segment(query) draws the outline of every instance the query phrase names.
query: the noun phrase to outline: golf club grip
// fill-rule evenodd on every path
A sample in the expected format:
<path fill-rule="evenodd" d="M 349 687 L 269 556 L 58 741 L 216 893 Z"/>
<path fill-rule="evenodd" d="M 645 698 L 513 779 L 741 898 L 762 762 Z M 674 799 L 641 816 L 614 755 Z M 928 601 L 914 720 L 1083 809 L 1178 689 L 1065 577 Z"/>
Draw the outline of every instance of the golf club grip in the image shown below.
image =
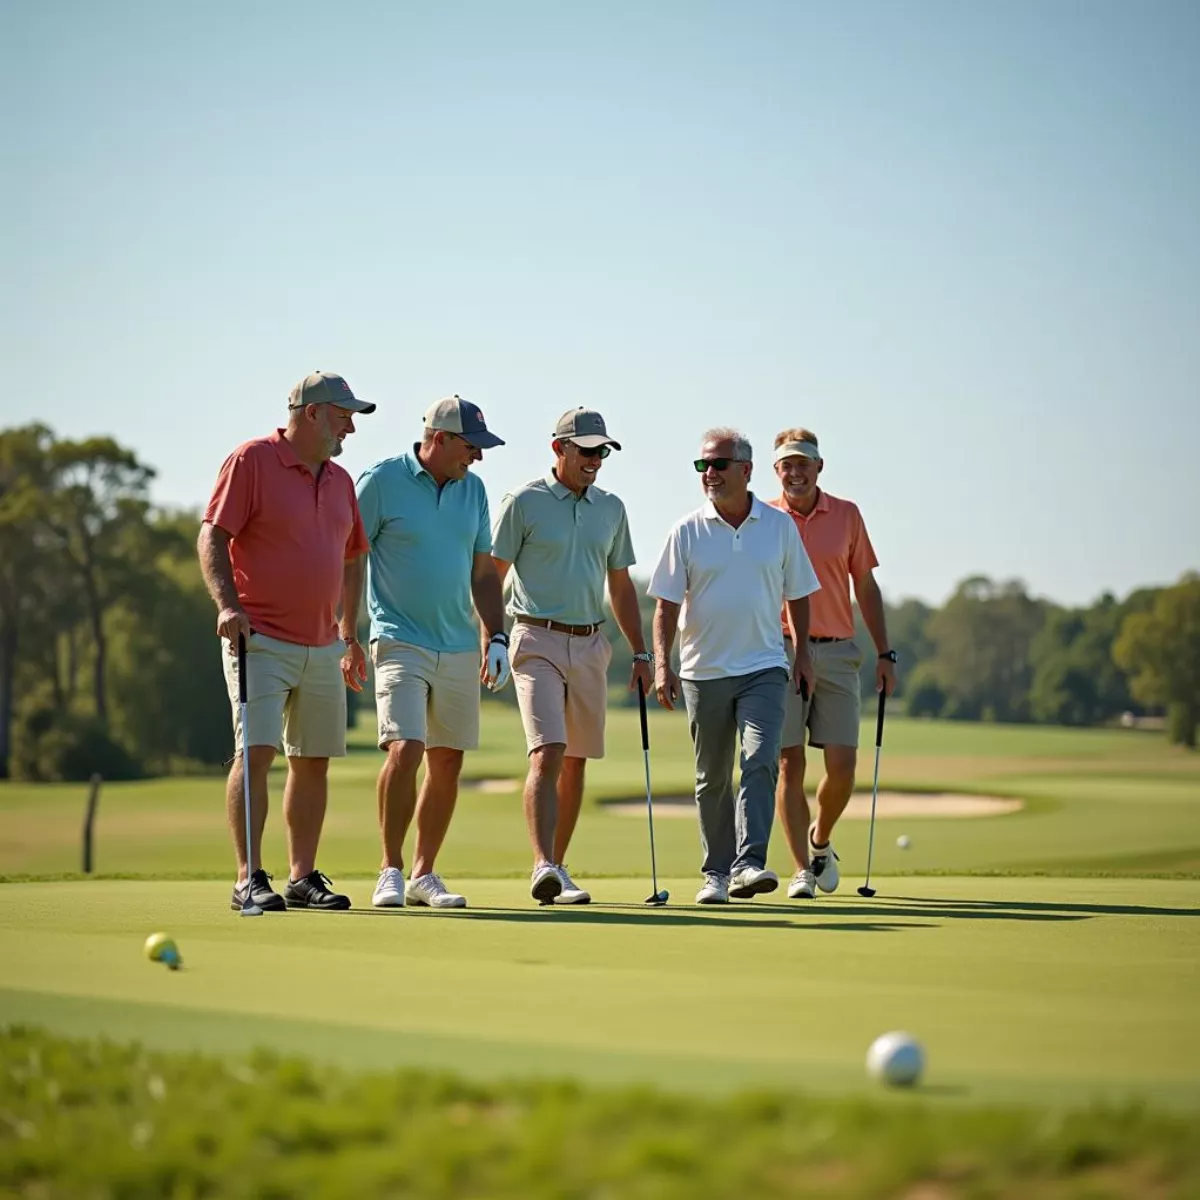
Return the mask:
<path fill-rule="evenodd" d="M 246 664 L 246 644 L 244 635 L 239 631 L 237 645 L 237 660 L 239 703 L 243 704 L 247 703 Z"/>
<path fill-rule="evenodd" d="M 877 747 L 881 746 L 884 720 L 886 697 L 886 688 L 881 688 L 879 692 L 879 698 L 877 724 L 876 745 Z"/>
<path fill-rule="evenodd" d="M 638 678 L 638 686 L 641 732 L 643 749 L 648 751 L 649 747 L 647 710 L 645 690 L 641 678 Z"/>

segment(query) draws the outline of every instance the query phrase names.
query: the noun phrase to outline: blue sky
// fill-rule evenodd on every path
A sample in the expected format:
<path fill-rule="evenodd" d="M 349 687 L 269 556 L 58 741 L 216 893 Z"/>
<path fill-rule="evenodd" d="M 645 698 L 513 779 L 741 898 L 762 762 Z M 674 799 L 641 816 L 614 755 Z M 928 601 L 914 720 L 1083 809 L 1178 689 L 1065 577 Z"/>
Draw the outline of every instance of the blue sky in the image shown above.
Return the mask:
<path fill-rule="evenodd" d="M 601 481 L 627 501 L 640 570 L 648 574 L 671 522 L 701 501 L 691 462 L 704 428 L 732 422 L 754 441 L 760 494 L 776 494 L 768 449 L 778 428 L 806 423 L 822 438 L 827 490 L 859 501 L 876 545 L 884 594 L 941 601 L 965 575 L 1020 576 L 1034 592 L 1070 603 L 1173 579 L 1200 558 L 1200 4 L 1163 2 L 567 3 L 76 3 L 9 0 L 1 8 L 4 188 L 1 424 L 43 419 L 64 437 L 111 432 L 158 469 L 156 500 L 201 506 L 226 453 L 280 423 L 289 387 L 311 369 L 340 370 L 358 393 L 378 401 L 341 460 L 354 473 L 414 441 L 427 405 L 453 391 L 479 403 L 508 446 L 490 453 L 480 471 L 492 498 L 545 470 L 553 421 L 576 403 L 599 407 L 626 448 L 607 461 Z"/>

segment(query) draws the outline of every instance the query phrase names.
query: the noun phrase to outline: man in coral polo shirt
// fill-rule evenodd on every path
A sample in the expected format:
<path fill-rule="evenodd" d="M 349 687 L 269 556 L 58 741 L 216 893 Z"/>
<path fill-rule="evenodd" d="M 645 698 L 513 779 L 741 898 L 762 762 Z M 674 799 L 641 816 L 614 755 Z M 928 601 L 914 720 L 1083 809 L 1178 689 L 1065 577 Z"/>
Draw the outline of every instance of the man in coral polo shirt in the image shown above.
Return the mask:
<path fill-rule="evenodd" d="M 197 549 L 205 581 L 218 610 L 217 631 L 225 644 L 224 662 L 237 750 L 227 784 L 227 812 L 239 869 L 230 907 L 240 911 L 248 888 L 253 902 L 267 912 L 294 907 L 347 909 L 349 898 L 333 892 L 315 860 L 326 808 L 328 760 L 346 754 L 346 682 L 337 619 L 351 565 L 369 549 L 351 476 L 330 460 L 341 454 L 343 439 L 354 431 L 354 415 L 374 412 L 375 404 L 359 400 L 339 375 L 315 372 L 296 385 L 289 396 L 287 427 L 240 445 L 223 463 L 201 526 Z M 260 855 L 268 803 L 268 770 L 282 744 L 289 766 L 283 799 L 290 858 L 289 880 L 282 897 L 272 889 Z M 241 729 L 236 654 L 239 633 L 247 645 L 247 729 Z M 252 845 L 246 848 L 241 748 L 249 745 Z"/>
<path fill-rule="evenodd" d="M 788 888 L 788 897 L 813 899 L 817 887 L 828 893 L 837 889 L 840 873 L 831 841 L 833 829 L 848 804 L 855 783 L 861 707 L 859 673 L 863 654 L 855 642 L 850 583 L 877 651 L 876 688 L 891 694 L 895 680 L 895 652 L 889 648 L 883 600 L 872 571 L 878 563 L 858 507 L 850 501 L 832 496 L 817 486 L 823 464 L 816 436 L 808 429 L 796 428 L 780 432 L 775 439 L 775 469 L 782 485 L 782 496 L 770 503 L 792 515 L 822 587 L 810 599 L 809 646 L 816 682 L 807 702 L 800 695 L 788 694 L 777 796 L 777 811 L 798 870 Z M 817 789 L 817 818 L 812 823 L 805 790 L 805 729 L 811 745 L 824 751 L 825 774 Z M 785 638 L 789 633 L 784 613 Z"/>

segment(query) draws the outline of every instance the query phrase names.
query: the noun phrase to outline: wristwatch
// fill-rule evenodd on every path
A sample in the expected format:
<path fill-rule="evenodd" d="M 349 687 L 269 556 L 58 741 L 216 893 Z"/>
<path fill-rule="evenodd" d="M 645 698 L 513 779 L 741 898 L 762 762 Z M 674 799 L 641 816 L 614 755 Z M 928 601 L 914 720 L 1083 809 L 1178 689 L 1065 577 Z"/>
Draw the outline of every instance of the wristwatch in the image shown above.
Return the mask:
<path fill-rule="evenodd" d="M 501 631 L 491 635 L 489 639 L 489 644 L 498 642 L 507 648 L 510 645 L 509 636 L 506 632 Z"/>
<path fill-rule="evenodd" d="M 655 660 L 653 654 L 647 651 L 639 652 L 633 654 L 633 661 L 653 664 Z"/>
<path fill-rule="evenodd" d="M 897 652 L 894 649 L 890 649 L 878 655 L 880 660 L 886 660 L 896 664 L 898 660 Z"/>

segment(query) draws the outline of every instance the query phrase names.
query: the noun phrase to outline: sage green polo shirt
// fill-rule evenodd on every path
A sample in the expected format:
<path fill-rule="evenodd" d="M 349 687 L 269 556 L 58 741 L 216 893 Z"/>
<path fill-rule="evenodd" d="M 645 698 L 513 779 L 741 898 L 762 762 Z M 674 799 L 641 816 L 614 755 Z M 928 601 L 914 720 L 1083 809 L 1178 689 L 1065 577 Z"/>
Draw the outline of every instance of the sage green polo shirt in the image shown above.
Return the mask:
<path fill-rule="evenodd" d="M 578 498 L 551 474 L 503 496 L 493 534 L 493 556 L 510 564 L 512 586 L 508 614 L 534 616 L 571 624 L 593 624 L 603 619 L 607 571 L 631 566 L 635 560 L 624 504 L 617 496 L 590 485 Z"/>

